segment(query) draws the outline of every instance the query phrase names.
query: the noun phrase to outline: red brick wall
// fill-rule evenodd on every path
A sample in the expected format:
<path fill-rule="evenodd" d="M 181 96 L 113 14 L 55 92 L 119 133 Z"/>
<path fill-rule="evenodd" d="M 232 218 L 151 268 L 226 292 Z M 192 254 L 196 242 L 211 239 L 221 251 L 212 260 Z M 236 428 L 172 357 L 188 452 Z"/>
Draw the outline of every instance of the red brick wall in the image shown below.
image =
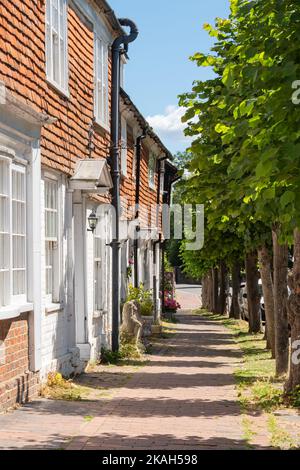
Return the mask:
<path fill-rule="evenodd" d="M 151 207 L 156 207 L 157 200 L 157 196 L 158 174 L 155 175 L 155 188 L 154 190 L 149 187 L 149 149 L 144 145 L 142 145 L 140 175 L 140 216 L 142 224 L 142 227 L 148 227 L 151 223 L 150 217 L 151 215 Z M 127 138 L 127 144 L 128 148 L 127 153 L 127 177 L 121 177 L 121 196 L 126 199 L 127 204 L 123 204 L 124 214 L 127 214 L 127 210 L 128 206 L 134 206 L 135 202 L 135 192 L 136 188 L 135 175 L 133 175 L 133 170 L 134 168 L 133 163 L 135 152 L 134 146 L 135 144 L 132 133 L 128 131 Z M 156 226 L 155 221 L 151 221 L 153 226 Z M 160 202 L 162 202 L 162 195 L 160 195 Z"/>
<path fill-rule="evenodd" d="M 133 207 L 135 204 L 135 187 L 136 189 L 135 180 L 135 175 L 133 175 L 133 164 L 135 152 L 134 147 L 135 144 L 132 133 L 128 132 L 127 135 L 127 176 L 121 175 L 120 189 L 120 193 L 122 200 L 123 217 L 126 216 L 132 219 L 134 215 L 134 211 L 128 212 L 129 207 Z"/>
<path fill-rule="evenodd" d="M 46 78 L 45 55 L 45 0 L 0 0 L 0 38 L 6 38 L 0 42 L 0 80 L 4 81 L 5 85 L 19 97 L 39 111 L 44 112 L 57 119 L 55 123 L 42 129 L 41 145 L 42 149 L 42 163 L 49 167 L 71 175 L 77 159 L 87 158 L 108 157 L 110 144 L 110 134 L 93 123 L 94 113 L 94 80 L 93 76 L 94 62 L 94 38 L 93 33 L 72 8 L 68 6 L 68 48 L 69 70 L 69 85 L 70 97 L 68 98 L 58 92 L 47 83 Z M 141 202 L 145 203 L 156 202 L 156 193 L 148 188 L 148 152 L 144 149 L 143 155 L 141 184 L 143 189 L 141 193 Z M 121 192 L 134 201 L 134 187 L 132 179 L 132 164 L 134 151 L 131 147 L 128 152 L 128 178 L 122 179 Z M 111 88 L 111 60 L 110 58 L 109 77 L 109 97 Z M 133 138 L 129 134 L 129 146 L 134 145 Z M 90 153 L 89 149 L 90 143 L 94 149 Z"/>
<path fill-rule="evenodd" d="M 102 129 L 100 133 L 97 126 L 93 126 L 94 131 L 91 136 L 94 150 L 89 154 L 89 135 L 94 116 L 94 80 L 93 76 L 94 58 L 94 35 L 70 6 L 68 8 L 68 47 L 69 69 L 69 85 L 70 97 L 68 98 L 58 92 L 47 83 L 46 78 L 45 55 L 45 0 L 0 0 L 0 38 L 6 38 L 0 42 L 0 80 L 4 81 L 5 85 L 19 97 L 39 111 L 44 112 L 57 119 L 56 123 L 43 128 L 41 142 L 43 164 L 71 175 L 76 159 L 104 157 L 108 156 L 109 142 L 109 134 Z M 111 81 L 111 70 L 109 70 L 109 84 Z"/>
<path fill-rule="evenodd" d="M 93 33 L 72 8 L 68 6 L 68 47 L 69 69 L 69 97 L 65 97 L 48 84 L 46 80 L 45 53 L 45 0 L 0 0 L 0 80 L 19 98 L 36 109 L 57 119 L 55 123 L 43 128 L 41 138 L 42 164 L 71 176 L 77 159 L 107 157 L 109 153 L 110 143 L 110 134 L 93 124 L 94 112 L 94 81 L 93 77 L 94 57 L 94 40 Z M 0 321 L 0 341 L 5 339 L 6 359 L 5 365 L 0 365 L 0 404 L 3 408 L 5 401 L 9 407 L 16 401 L 24 401 L 36 392 L 38 378 L 28 372 L 28 324 L 26 315 L 16 320 Z M 141 169 L 141 203 L 149 205 L 156 202 L 156 191 L 150 190 L 148 183 L 148 153 L 144 148 Z M 133 152 L 133 138 L 129 136 L 128 167 L 128 178 L 122 179 L 121 193 L 128 196 L 130 202 L 134 204 L 135 194 L 135 184 L 132 177 Z M 111 88 L 111 62 L 110 60 L 109 75 L 109 88 Z M 89 151 L 90 143 L 93 148 Z"/>
<path fill-rule="evenodd" d="M 69 70 L 69 98 L 61 94 L 46 82 L 45 49 L 45 0 L 0 0 L 0 80 L 19 98 L 37 110 L 56 118 L 56 122 L 43 128 L 41 136 L 42 164 L 71 176 L 77 159 L 107 157 L 110 145 L 109 133 L 93 125 L 94 119 L 94 34 L 69 5 L 68 10 L 68 48 Z M 4 365 L 0 365 L 0 406 L 10 406 L 17 401 L 24 401 L 37 391 L 37 378 L 28 372 L 28 333 L 27 316 L 14 321 L 0 321 L 0 341 L 5 338 L 6 361 Z M 109 81 L 111 81 L 111 65 L 109 71 Z M 92 143 L 93 149 L 89 150 Z"/>
<path fill-rule="evenodd" d="M 0 321 L 0 347 L 1 351 L 0 356 L 0 412 L 12 406 L 16 403 L 23 403 L 27 401 L 38 393 L 38 376 L 28 371 L 29 367 L 28 321 L 28 314 L 24 314 L 16 319 Z"/>
<path fill-rule="evenodd" d="M 144 145 L 142 146 L 141 161 L 141 167 L 140 182 L 141 180 L 140 189 L 140 201 L 141 209 L 140 214 L 142 222 L 142 227 L 151 226 L 155 226 L 155 221 L 151 223 L 151 207 L 156 207 L 157 197 L 157 188 L 158 176 L 156 172 L 155 179 L 155 188 L 154 190 L 149 187 L 149 155 L 150 153 L 147 147 Z"/>

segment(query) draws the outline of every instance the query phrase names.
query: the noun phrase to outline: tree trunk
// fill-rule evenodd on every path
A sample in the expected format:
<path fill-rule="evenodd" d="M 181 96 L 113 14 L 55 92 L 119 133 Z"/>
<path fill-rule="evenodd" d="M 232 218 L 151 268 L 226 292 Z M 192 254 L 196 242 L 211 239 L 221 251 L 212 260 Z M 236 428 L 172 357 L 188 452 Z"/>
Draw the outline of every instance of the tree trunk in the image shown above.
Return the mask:
<path fill-rule="evenodd" d="M 202 284 L 202 308 L 207 310 L 211 312 L 212 310 L 212 274 L 210 270 L 203 279 Z"/>
<path fill-rule="evenodd" d="M 271 268 L 271 260 L 269 252 L 267 246 L 263 246 L 258 250 L 259 266 L 262 282 L 262 286 L 264 299 L 264 303 L 266 319 L 266 334 L 267 346 L 271 349 L 273 359 L 275 356 L 275 334 L 274 311 L 274 305 L 273 284 Z"/>
<path fill-rule="evenodd" d="M 202 307 L 203 309 L 207 309 L 207 305 L 208 301 L 207 302 L 208 286 L 208 281 L 207 276 L 204 276 L 202 279 L 201 299 L 202 303 Z"/>
<path fill-rule="evenodd" d="M 225 315 L 226 311 L 226 300 L 227 280 L 227 269 L 225 264 L 224 261 L 221 261 L 219 274 L 220 272 L 220 291 L 218 299 L 218 313 L 222 315 Z"/>
<path fill-rule="evenodd" d="M 261 331 L 260 306 L 260 297 L 258 285 L 258 281 L 259 277 L 257 265 L 257 256 L 256 252 L 252 252 L 247 254 L 245 263 L 246 267 L 246 277 L 247 295 L 248 305 L 249 327 L 249 333 L 257 333 Z"/>
<path fill-rule="evenodd" d="M 241 278 L 240 271 L 240 263 L 237 262 L 236 261 L 232 267 L 232 303 L 231 301 L 230 315 L 229 313 L 230 318 L 239 319 L 241 318 L 241 315 L 239 301 L 239 295 Z"/>
<path fill-rule="evenodd" d="M 212 281 L 213 286 L 212 305 L 212 309 L 213 313 L 218 313 L 218 293 L 219 289 L 218 280 L 218 269 L 216 268 L 215 267 L 212 271 L 212 275 L 213 283 Z"/>
<path fill-rule="evenodd" d="M 207 275 L 203 277 L 202 284 L 202 308 L 208 310 L 209 310 L 210 306 L 210 287 L 211 277 L 208 273 Z"/>
<path fill-rule="evenodd" d="M 273 231 L 273 242 L 274 264 L 274 307 L 275 329 L 275 348 L 276 370 L 276 375 L 279 376 L 287 372 L 289 356 L 289 337 L 287 311 L 287 277 L 288 255 L 288 247 L 285 245 L 279 245 L 278 238 L 276 231 Z"/>
<path fill-rule="evenodd" d="M 208 311 L 211 312 L 213 311 L 213 275 L 212 270 L 210 270 L 208 275 L 209 279 L 208 300 Z"/>
<path fill-rule="evenodd" d="M 300 386 L 300 231 L 297 229 L 294 234 L 294 263 L 292 275 L 289 278 L 289 286 L 291 290 L 291 293 L 287 303 L 288 311 L 288 318 L 291 329 L 291 351 L 290 360 L 289 377 L 285 387 L 286 392 L 290 393 L 298 386 Z"/>

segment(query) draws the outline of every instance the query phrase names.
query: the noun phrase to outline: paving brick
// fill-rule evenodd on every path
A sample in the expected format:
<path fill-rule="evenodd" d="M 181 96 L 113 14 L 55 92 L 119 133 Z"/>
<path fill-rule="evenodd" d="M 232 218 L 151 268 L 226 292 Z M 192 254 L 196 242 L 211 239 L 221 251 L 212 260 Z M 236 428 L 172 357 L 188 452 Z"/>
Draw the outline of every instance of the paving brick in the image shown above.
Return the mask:
<path fill-rule="evenodd" d="M 155 354 L 150 357 L 150 363 L 137 371 L 121 388 L 115 387 L 111 399 L 104 404 L 100 401 L 93 403 L 67 403 L 44 400 L 31 404 L 8 415 L 0 416 L 0 429 L 5 431 L 0 435 L 0 448 L 34 448 L 99 449 L 202 449 L 206 448 L 223 449 L 242 449 L 247 447 L 243 437 L 241 412 L 237 400 L 232 372 L 234 363 L 239 360 L 240 355 L 227 331 L 218 325 L 191 315 L 181 315 L 180 324 L 174 325 L 178 334 L 168 340 L 163 354 Z M 95 418 L 87 423 L 83 418 L 89 414 Z M 217 346 L 222 342 L 221 353 Z"/>

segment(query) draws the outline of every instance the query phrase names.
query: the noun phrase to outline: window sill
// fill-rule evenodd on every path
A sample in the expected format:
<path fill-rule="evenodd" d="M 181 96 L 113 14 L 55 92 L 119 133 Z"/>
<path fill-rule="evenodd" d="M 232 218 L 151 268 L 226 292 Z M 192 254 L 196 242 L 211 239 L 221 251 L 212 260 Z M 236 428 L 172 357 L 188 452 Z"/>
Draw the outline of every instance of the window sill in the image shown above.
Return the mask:
<path fill-rule="evenodd" d="M 70 94 L 69 90 L 65 90 L 62 88 L 57 84 L 49 78 L 46 78 L 46 81 L 50 87 L 60 94 L 63 98 L 70 99 Z"/>
<path fill-rule="evenodd" d="M 98 120 L 95 119 L 94 123 L 96 132 L 97 132 L 101 135 L 105 137 L 106 137 L 107 134 L 110 133 L 110 129 L 108 125 L 106 125 Z"/>
<path fill-rule="evenodd" d="M 27 312 L 31 312 L 34 308 L 33 303 L 25 303 L 27 304 L 13 305 L 9 306 L 0 308 L 0 320 L 5 320 L 18 317 L 23 313 Z"/>
<path fill-rule="evenodd" d="M 62 311 L 64 308 L 64 304 L 62 303 L 50 303 L 52 304 L 48 304 L 45 308 L 45 312 L 46 314 L 55 313 Z"/>

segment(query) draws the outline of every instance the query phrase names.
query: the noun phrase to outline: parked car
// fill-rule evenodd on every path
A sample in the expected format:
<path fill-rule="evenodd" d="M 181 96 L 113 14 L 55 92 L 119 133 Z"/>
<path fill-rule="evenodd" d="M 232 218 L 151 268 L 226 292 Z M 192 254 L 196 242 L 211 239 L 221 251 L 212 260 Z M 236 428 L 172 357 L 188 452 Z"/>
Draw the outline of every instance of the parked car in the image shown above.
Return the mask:
<path fill-rule="evenodd" d="M 248 305 L 247 292 L 247 287 L 245 283 L 244 282 L 241 286 L 239 297 L 239 302 L 241 311 L 241 315 L 244 320 L 248 321 L 249 319 Z M 261 320 L 264 324 L 265 320 L 265 309 L 263 293 L 262 288 L 262 282 L 260 278 L 259 283 L 260 307 L 260 310 Z"/>

